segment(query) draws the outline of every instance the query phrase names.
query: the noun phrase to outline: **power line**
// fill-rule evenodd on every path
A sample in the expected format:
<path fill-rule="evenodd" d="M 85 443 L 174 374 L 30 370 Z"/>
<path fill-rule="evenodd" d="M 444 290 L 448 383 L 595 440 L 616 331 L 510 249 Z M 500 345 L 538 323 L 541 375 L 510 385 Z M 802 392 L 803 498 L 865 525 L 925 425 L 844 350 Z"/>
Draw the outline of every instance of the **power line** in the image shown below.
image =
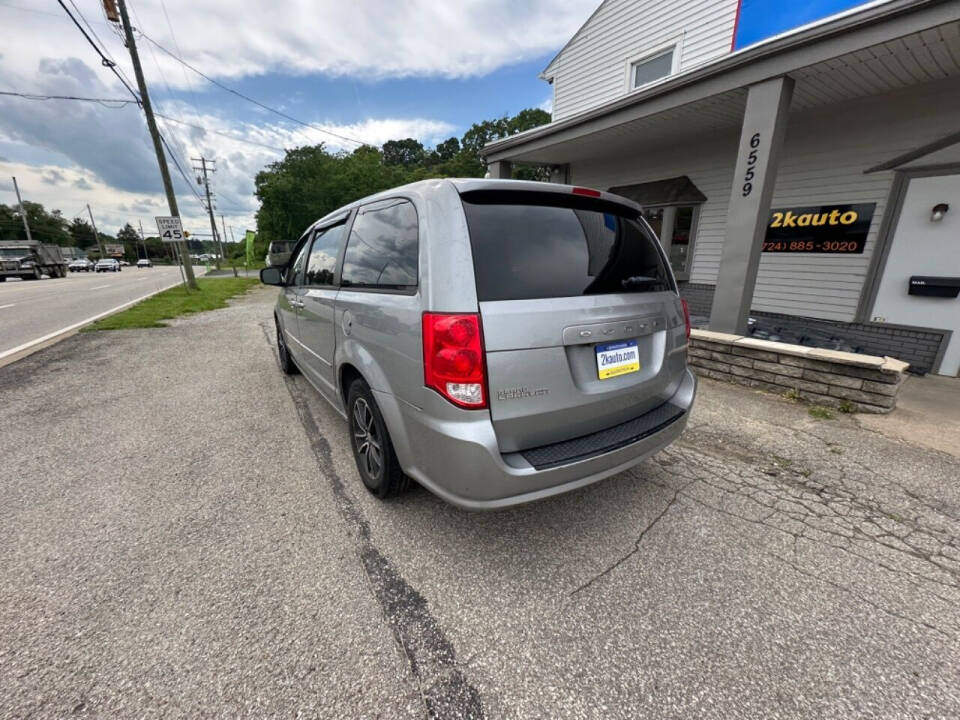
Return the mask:
<path fill-rule="evenodd" d="M 0 96 L 7 96 L 39 101 L 54 100 L 80 101 L 97 103 L 109 109 L 120 109 L 125 106 L 135 104 L 139 105 L 139 101 L 114 98 L 102 98 L 62 95 L 52 95 L 6 91 L 0 91 Z M 283 153 L 285 148 L 270 145 L 241 137 L 240 136 L 171 117 L 164 114 L 154 112 L 155 116 L 168 121 L 221 136 L 239 142 Z"/>
<path fill-rule="evenodd" d="M 215 79 L 207 75 L 148 36 L 140 29 L 139 33 L 142 37 L 175 60 L 218 87 L 259 107 L 300 125 L 358 145 L 372 145 L 370 143 L 337 133 L 317 125 L 303 121 L 257 100 L 227 86 Z"/>
<path fill-rule="evenodd" d="M 173 29 L 173 28 L 164 0 L 161 0 L 161 5 L 172 40 L 178 56 L 182 56 L 182 52 Z M 188 88 L 192 90 L 193 86 L 189 79 L 185 67 L 181 64 L 180 68 Z"/>
<path fill-rule="evenodd" d="M 240 142 L 276 151 L 281 153 L 287 151 L 283 148 L 269 145 L 255 141 L 246 139 L 236 135 L 216 130 L 200 125 L 181 120 L 159 113 L 154 112 L 155 116 L 171 122 L 178 123 L 192 128 L 201 130 Z"/>
<path fill-rule="evenodd" d="M 241 142 L 262 147 L 283 153 L 285 150 L 237 137 L 229 134 L 184 121 L 179 109 L 175 105 L 175 110 L 179 118 L 174 118 L 154 111 L 154 116 L 162 119 L 165 123 L 172 122 L 198 129 Z M 173 153 L 172 149 L 161 134 L 161 139 L 166 147 L 167 151 L 180 173 L 200 202 L 204 206 L 203 198 L 197 193 L 192 183 L 186 177 L 182 167 Z M 168 97 L 173 98 L 173 94 L 154 50 L 155 43 L 150 43 L 151 56 L 163 83 L 167 91 Z M 163 9 L 171 36 L 179 54 L 179 47 L 164 3 Z M 142 27 L 136 7 L 128 0 L 127 2 L 138 24 Z M 173 136 L 172 130 L 167 126 L 167 131 Z M 186 71 L 182 64 L 181 67 L 186 78 Z M 208 197 L 207 206 L 211 204 Z"/>
<path fill-rule="evenodd" d="M 4 8 L 13 10 L 17 10 L 36 14 L 40 14 L 64 19 L 59 13 L 54 13 L 10 4 L 6 2 L 0 3 L 0 8 Z"/>
<path fill-rule="evenodd" d="M 150 46 L 151 56 L 167 92 L 167 96 L 172 99 L 173 94 L 157 59 L 157 57 L 152 45 Z M 131 9 L 138 24 L 141 25 L 138 14 L 135 7 L 130 3 L 128 1 L 128 5 Z M 70 0 L 72 4 L 74 0 Z"/>
<path fill-rule="evenodd" d="M 174 118 L 158 112 L 154 112 L 155 117 L 161 118 L 165 121 L 172 122 L 209 132 L 243 142 L 249 142 L 240 138 L 234 137 L 224 133 L 202 127 L 185 121 L 178 107 L 174 104 L 174 109 L 178 117 Z M 173 95 L 172 91 L 159 62 L 152 42 L 150 46 L 151 57 L 167 92 L 167 96 L 173 100 Z M 136 7 L 128 0 L 128 5 L 132 11 L 138 25 L 142 26 Z M 168 16 L 167 21 L 172 36 L 173 31 Z M 167 130 L 172 136 L 173 132 L 168 126 Z M 176 43 L 175 35 L 173 36 L 175 45 Z M 278 150 L 271 147 L 270 150 Z M 249 143 L 259 145 L 259 143 Z"/>
<path fill-rule="evenodd" d="M 162 143 L 166 149 L 167 153 L 187 185 L 190 190 L 201 204 L 205 208 L 203 199 L 196 190 L 177 159 L 177 158 L 164 136 L 161 133 L 159 136 Z"/>
<path fill-rule="evenodd" d="M 4 91 L 0 91 L 0 95 L 18 97 L 30 100 L 66 100 L 92 102 L 98 103 L 110 109 L 119 109 L 124 106 L 132 104 L 140 105 L 138 100 L 131 100 L 112 98 L 103 98 L 57 95 L 49 95 Z M 114 103 L 110 106 L 106 103 Z"/>
<path fill-rule="evenodd" d="M 110 69 L 139 104 L 141 100 L 139 96 L 128 83 L 120 73 L 117 68 L 116 63 L 108 58 L 90 36 L 76 18 L 67 7 L 63 0 L 58 0 L 59 4 L 77 27 L 91 46 L 101 58 L 102 65 Z"/>
<path fill-rule="evenodd" d="M 115 61 L 107 46 L 97 34 L 90 23 L 81 12 L 74 1 L 75 0 L 69 0 L 71 5 L 98 43 L 100 43 L 113 64 L 116 65 Z"/>

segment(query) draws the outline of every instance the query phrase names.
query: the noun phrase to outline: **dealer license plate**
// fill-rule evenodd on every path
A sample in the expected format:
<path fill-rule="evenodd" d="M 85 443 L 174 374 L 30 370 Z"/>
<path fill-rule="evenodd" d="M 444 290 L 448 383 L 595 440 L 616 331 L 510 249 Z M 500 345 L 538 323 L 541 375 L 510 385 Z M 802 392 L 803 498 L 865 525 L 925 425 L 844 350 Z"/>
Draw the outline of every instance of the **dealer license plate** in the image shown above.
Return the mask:
<path fill-rule="evenodd" d="M 599 380 L 607 379 L 639 371 L 640 367 L 638 343 L 635 339 L 595 346 Z"/>

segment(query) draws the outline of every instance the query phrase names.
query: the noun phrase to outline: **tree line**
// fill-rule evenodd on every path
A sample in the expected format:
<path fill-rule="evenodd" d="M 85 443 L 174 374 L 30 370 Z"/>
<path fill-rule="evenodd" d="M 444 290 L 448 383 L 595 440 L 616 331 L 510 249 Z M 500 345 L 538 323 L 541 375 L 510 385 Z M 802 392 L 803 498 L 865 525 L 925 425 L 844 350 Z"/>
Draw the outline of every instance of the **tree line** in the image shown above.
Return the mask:
<path fill-rule="evenodd" d="M 255 179 L 255 195 L 261 203 L 256 215 L 258 235 L 256 253 L 262 257 L 270 241 L 295 241 L 311 223 L 337 208 L 373 193 L 418 180 L 443 177 L 483 177 L 487 169 L 480 155 L 481 148 L 491 141 L 521 132 L 550 122 L 551 114 L 539 109 L 525 109 L 516 115 L 475 123 L 460 138 L 452 137 L 429 149 L 414 138 L 387 141 L 381 148 L 365 145 L 351 152 L 330 152 L 321 144 L 288 150 L 284 158 L 268 165 Z M 544 167 L 515 167 L 514 177 L 520 179 L 545 180 L 547 171 Z"/>
<path fill-rule="evenodd" d="M 417 180 L 446 177 L 483 177 L 487 170 L 479 151 L 488 143 L 550 122 L 551 114 L 539 109 L 525 109 L 515 115 L 475 123 L 460 137 L 451 137 L 431 148 L 412 138 L 387 141 L 381 148 L 365 145 L 351 152 L 331 152 L 322 144 L 289 149 L 283 158 L 269 165 L 255 176 L 255 190 L 260 206 L 256 214 L 257 228 L 256 256 L 262 259 L 270 242 L 296 240 L 309 225 L 330 211 L 368 195 Z M 95 257 L 98 250 L 93 225 L 81 218 L 66 219 L 59 210 L 46 210 L 42 204 L 24 200 L 23 204 L 34 240 L 79 249 Z M 143 244 L 139 232 L 127 222 L 115 235 L 99 232 L 102 244 L 123 244 L 127 260 L 134 261 L 143 255 Z M 0 204 L 0 240 L 26 240 L 26 235 L 18 208 Z M 169 257 L 170 248 L 154 236 L 144 240 L 150 258 Z M 521 166 L 514 169 L 514 177 L 520 179 L 545 180 L 546 168 Z M 231 246 L 224 244 L 228 255 L 244 255 L 243 242 Z M 205 243 L 190 239 L 191 252 L 204 252 Z"/>
<path fill-rule="evenodd" d="M 42 204 L 24 200 L 23 205 L 33 240 L 48 244 L 54 244 L 64 247 L 76 247 L 93 257 L 98 256 L 99 251 L 93 226 L 87 221 L 81 218 L 66 219 L 60 210 L 55 209 L 48 211 Z M 100 241 L 105 245 L 123 245 L 125 259 L 132 262 L 144 256 L 144 245 L 148 257 L 156 259 L 171 257 L 169 246 L 161 242 L 160 238 L 147 236 L 144 241 L 138 232 L 130 223 L 126 223 L 115 235 L 98 231 Z M 18 207 L 0 204 L 0 241 L 20 241 L 28 239 Z M 191 251 L 202 251 L 203 243 L 192 242 Z"/>

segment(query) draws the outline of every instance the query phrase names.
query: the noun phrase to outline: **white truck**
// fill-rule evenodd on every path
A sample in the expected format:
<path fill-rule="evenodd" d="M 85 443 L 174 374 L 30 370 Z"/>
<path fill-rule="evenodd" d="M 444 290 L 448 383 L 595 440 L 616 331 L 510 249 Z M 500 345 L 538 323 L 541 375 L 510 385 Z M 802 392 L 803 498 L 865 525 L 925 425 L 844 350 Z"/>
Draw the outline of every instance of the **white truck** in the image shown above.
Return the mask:
<path fill-rule="evenodd" d="M 67 276 L 67 263 L 58 245 L 41 243 L 36 241 L 21 241 L 0 241 L 0 282 L 4 282 L 9 277 L 18 277 L 25 280 L 39 280 L 44 275 L 54 278 L 62 278 Z"/>

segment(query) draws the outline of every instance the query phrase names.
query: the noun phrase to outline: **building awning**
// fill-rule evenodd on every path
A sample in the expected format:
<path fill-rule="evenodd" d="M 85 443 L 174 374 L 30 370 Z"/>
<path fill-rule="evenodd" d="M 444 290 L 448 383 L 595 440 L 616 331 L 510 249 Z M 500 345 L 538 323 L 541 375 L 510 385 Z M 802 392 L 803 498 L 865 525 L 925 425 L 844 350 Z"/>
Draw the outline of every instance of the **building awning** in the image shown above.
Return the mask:
<path fill-rule="evenodd" d="M 632 200 L 643 206 L 690 204 L 696 204 L 706 202 L 707 198 L 686 175 L 672 178 L 650 182 L 612 187 L 609 191 Z"/>
<path fill-rule="evenodd" d="M 853 98 L 876 94 L 934 80 L 960 76 L 960 3 L 944 0 L 891 0 L 867 5 L 861 10 L 791 32 L 692 68 L 579 113 L 487 144 L 480 152 L 488 164 L 499 161 L 554 165 L 607 156 L 615 157 L 644 143 L 660 146 L 709 133 L 733 133 L 733 143 L 740 126 L 747 86 L 787 74 L 796 81 L 791 113 L 827 106 Z"/>

